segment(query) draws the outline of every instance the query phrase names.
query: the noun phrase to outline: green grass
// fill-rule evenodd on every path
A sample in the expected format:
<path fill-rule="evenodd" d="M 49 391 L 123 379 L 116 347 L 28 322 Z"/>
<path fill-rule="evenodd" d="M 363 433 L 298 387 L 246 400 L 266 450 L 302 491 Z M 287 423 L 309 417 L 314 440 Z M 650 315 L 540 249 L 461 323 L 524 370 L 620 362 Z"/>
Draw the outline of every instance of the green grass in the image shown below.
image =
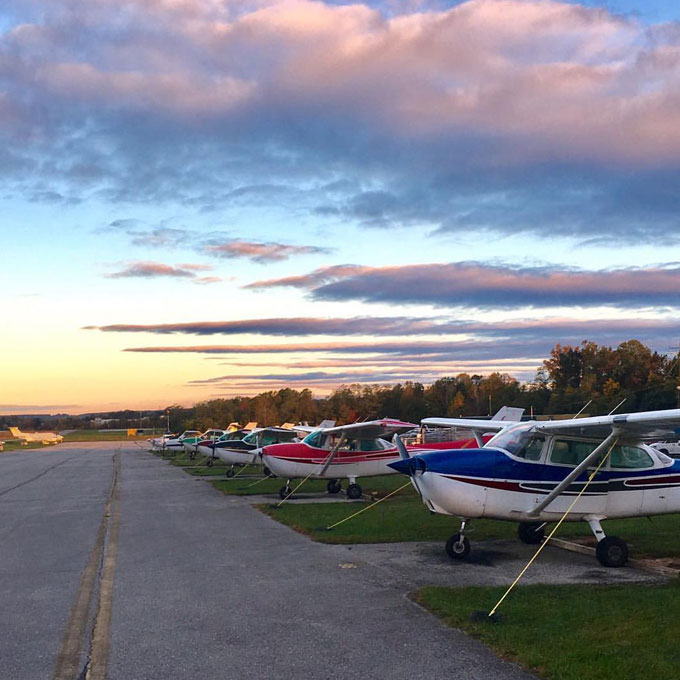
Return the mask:
<path fill-rule="evenodd" d="M 284 505 L 280 507 L 258 506 L 261 510 L 275 519 L 320 542 L 333 543 L 369 543 L 438 540 L 444 542 L 458 529 L 459 520 L 454 517 L 430 514 L 419 499 L 409 489 L 367 511 L 328 532 L 325 527 L 343 519 L 359 509 L 354 505 L 318 503 Z M 608 521 L 603 523 L 606 533 L 621 537 L 629 543 L 631 556 L 670 557 L 680 556 L 680 515 L 667 515 L 647 518 Z M 517 538 L 517 523 L 491 520 L 476 520 L 471 522 L 468 536 L 473 546 L 478 541 L 502 539 L 513 540 Z M 589 538 L 593 535 L 585 522 L 563 523 L 554 537 L 563 538 Z"/>
<path fill-rule="evenodd" d="M 450 626 L 461 629 L 486 643 L 497 653 L 550 680 L 626 680 L 636 678 L 648 680 L 666 680 L 677 677 L 680 664 L 680 619 L 677 614 L 680 604 L 680 584 L 677 580 L 665 585 L 632 586 L 541 585 L 520 587 L 511 593 L 499 610 L 502 619 L 497 623 L 469 621 L 472 611 L 490 610 L 504 592 L 504 588 L 490 587 L 459 588 L 425 587 L 417 592 L 413 599 L 442 618 Z"/>
<path fill-rule="evenodd" d="M 231 480 L 213 482 L 214 486 L 226 494 L 243 495 L 270 495 L 277 497 L 280 488 L 285 484 L 285 480 L 281 478 L 270 478 L 254 484 L 255 479 L 242 479 L 236 478 Z M 388 475 L 390 476 L 368 477 L 360 480 L 363 491 L 366 496 L 378 498 L 401 486 L 405 482 L 399 475 Z M 314 493 L 325 494 L 328 480 L 318 479 L 308 479 L 299 489 L 298 494 Z M 244 471 L 241 475 L 252 474 L 260 475 L 258 466 L 252 466 L 252 470 Z M 293 489 L 303 480 L 292 480 L 291 485 Z M 327 504 L 315 504 L 315 506 L 322 506 Z"/>
<path fill-rule="evenodd" d="M 64 442 L 79 442 L 102 441 L 125 441 L 144 440 L 149 438 L 149 435 L 141 435 L 129 436 L 124 432 L 109 432 L 105 431 L 101 432 L 96 430 L 78 430 L 73 432 L 69 433 L 64 436 Z"/>
<path fill-rule="evenodd" d="M 285 482 L 279 478 L 257 480 L 250 476 L 260 474 L 259 466 L 248 466 L 239 476 L 228 480 L 216 480 L 211 483 L 223 493 L 233 495 L 271 495 L 273 503 L 257 506 L 266 514 L 319 542 L 349 544 L 435 540 L 444 542 L 459 528 L 458 518 L 430 514 L 411 486 L 373 508 L 329 531 L 325 528 L 358 511 L 363 506 L 347 503 L 321 503 L 287 504 L 277 507 L 279 490 Z M 607 534 L 619 536 L 628 542 L 632 557 L 680 557 L 680 515 L 659 516 L 607 521 L 603 524 Z M 491 520 L 474 520 L 468 534 L 474 551 L 475 542 L 487 540 L 516 540 L 517 523 Z M 228 468 L 220 461 L 210 468 L 205 465 L 205 459 L 199 456 L 193 462 L 185 453 L 159 454 L 159 456 L 195 476 L 223 476 Z M 362 478 L 360 482 L 365 494 L 374 498 L 380 498 L 406 482 L 401 474 L 374 477 Z M 583 522 L 565 523 L 559 528 L 556 537 L 594 540 L 587 524 Z M 306 480 L 298 493 L 326 493 L 326 480 Z"/>
<path fill-rule="evenodd" d="M 13 451 L 22 450 L 42 448 L 46 448 L 47 447 L 40 442 L 30 442 L 23 446 L 19 440 L 15 441 L 5 442 L 3 448 L 4 452 L 9 452 Z"/>

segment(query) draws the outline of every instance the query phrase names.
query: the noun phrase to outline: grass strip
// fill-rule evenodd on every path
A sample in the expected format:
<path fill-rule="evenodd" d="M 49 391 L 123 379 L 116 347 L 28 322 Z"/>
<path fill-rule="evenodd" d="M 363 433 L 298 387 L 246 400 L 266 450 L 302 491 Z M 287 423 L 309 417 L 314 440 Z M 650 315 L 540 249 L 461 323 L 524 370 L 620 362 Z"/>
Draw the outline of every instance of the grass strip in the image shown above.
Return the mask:
<path fill-rule="evenodd" d="M 480 587 L 460 588 L 426 587 L 414 593 L 414 600 L 443 619 L 448 625 L 462 630 L 485 643 L 501 656 L 514 661 L 548 680 L 621 680 L 631 678 L 650 680 L 666 680 L 677 676 L 680 665 L 680 647 L 677 642 L 680 631 L 680 620 L 676 614 L 680 605 L 680 582 L 676 580 L 668 584 L 631 586 L 535 585 L 519 587 L 503 605 L 499 623 L 469 620 L 471 612 L 490 609 L 504 591 L 503 587 Z"/>
<path fill-rule="evenodd" d="M 352 508 L 340 503 L 289 504 L 275 509 L 266 504 L 257 506 L 266 514 L 317 541 L 327 543 L 370 543 L 437 540 L 444 542 L 458 529 L 459 521 L 456 517 L 429 514 L 420 499 L 406 488 L 399 496 L 329 531 L 324 528 L 352 514 Z M 632 557 L 680 557 L 680 515 L 658 516 L 606 521 L 604 525 L 608 535 L 617 535 L 628 542 Z M 517 537 L 517 523 L 482 519 L 471 521 L 468 535 L 474 549 L 477 541 L 506 539 L 514 541 Z M 591 541 L 595 544 L 588 526 L 585 522 L 563 523 L 555 537 Z"/>

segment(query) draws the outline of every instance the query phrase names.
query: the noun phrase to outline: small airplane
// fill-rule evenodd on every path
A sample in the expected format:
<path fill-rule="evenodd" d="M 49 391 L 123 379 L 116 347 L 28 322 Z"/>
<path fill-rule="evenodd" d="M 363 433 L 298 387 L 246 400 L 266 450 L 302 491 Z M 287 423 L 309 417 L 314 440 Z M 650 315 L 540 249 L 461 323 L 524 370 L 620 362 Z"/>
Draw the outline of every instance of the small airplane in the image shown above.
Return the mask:
<path fill-rule="evenodd" d="M 209 429 L 204 432 L 192 437 L 188 437 L 184 439 L 183 444 L 184 451 L 188 454 L 191 460 L 195 459 L 199 444 L 207 443 L 216 441 L 227 432 L 225 430 L 217 429 Z"/>
<path fill-rule="evenodd" d="M 229 478 L 235 474 L 234 467 L 261 463 L 261 452 L 263 447 L 276 444 L 296 442 L 300 440 L 300 435 L 304 436 L 314 429 L 306 426 L 292 426 L 271 427 L 259 428 L 247 433 L 241 440 L 228 440 L 217 442 L 214 446 L 214 454 L 225 463 L 231 466 L 226 473 Z M 270 470 L 266 466 L 263 470 L 264 476 L 270 476 Z"/>
<path fill-rule="evenodd" d="M 411 477 L 411 481 L 431 512 L 461 517 L 460 530 L 446 542 L 446 551 L 452 559 L 463 559 L 469 554 L 470 545 L 465 533 L 470 520 L 481 517 L 519 522 L 518 536 L 524 543 L 539 543 L 543 540 L 546 524 L 560 520 L 587 522 L 597 540 L 596 557 L 606 567 L 619 567 L 627 564 L 628 546 L 621 538 L 605 535 L 600 522 L 612 518 L 627 518 L 680 512 L 680 463 L 644 442 L 680 435 L 680 409 L 552 421 L 499 422 L 469 419 L 428 418 L 421 421 L 425 425 L 466 428 L 474 432 L 478 448 L 463 450 L 443 450 L 412 455 L 404 444 L 395 438 L 402 459 L 388 464 L 391 468 Z M 497 432 L 488 442 L 483 443 L 482 432 Z"/>
<path fill-rule="evenodd" d="M 327 491 L 332 494 L 340 492 L 342 488 L 341 477 L 350 480 L 345 493 L 348 499 L 359 499 L 363 492 L 356 480 L 361 477 L 392 474 L 396 471 L 387 466 L 400 458 L 396 447 L 384 439 L 396 434 L 408 432 L 418 428 L 416 424 L 387 418 L 315 430 L 301 442 L 266 446 L 262 450 L 262 461 L 274 475 L 287 479 L 286 484 L 278 491 L 282 500 L 291 494 L 290 482 L 295 478 L 328 479 Z M 476 440 L 466 440 L 418 444 L 418 451 L 469 445 Z"/>
<path fill-rule="evenodd" d="M 19 427 L 9 427 L 9 430 L 13 438 L 22 441 L 22 445 L 26 445 L 30 442 L 38 442 L 45 445 L 52 444 L 57 444 L 62 442 L 64 438 L 62 435 L 54 432 L 22 432 Z"/>
<path fill-rule="evenodd" d="M 219 459 L 218 451 L 222 448 L 230 446 L 234 442 L 240 441 L 249 434 L 257 429 L 257 421 L 250 421 L 242 428 L 238 427 L 234 429 L 228 430 L 215 440 L 200 441 L 195 451 L 207 458 L 206 465 L 211 468 L 214 464 L 215 460 Z"/>
<path fill-rule="evenodd" d="M 192 438 L 200 435 L 200 431 L 190 430 L 186 430 L 178 437 L 168 438 L 170 439 L 161 438 L 158 440 L 153 440 L 160 442 L 160 450 L 174 452 L 183 450 L 184 446 L 184 440 Z"/>

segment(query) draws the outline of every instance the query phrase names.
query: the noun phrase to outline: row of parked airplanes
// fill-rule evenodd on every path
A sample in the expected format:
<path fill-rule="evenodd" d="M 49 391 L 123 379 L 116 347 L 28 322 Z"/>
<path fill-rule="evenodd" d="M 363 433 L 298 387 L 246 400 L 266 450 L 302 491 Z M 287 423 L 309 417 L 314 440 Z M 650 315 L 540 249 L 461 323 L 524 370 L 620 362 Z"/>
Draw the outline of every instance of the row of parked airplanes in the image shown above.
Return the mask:
<path fill-rule="evenodd" d="M 180 436 L 168 435 L 151 441 L 154 450 L 185 451 L 193 457 L 198 453 L 207 457 L 209 466 L 218 459 L 231 466 L 226 474 L 233 477 L 236 466 L 261 464 L 264 474 L 288 480 L 278 493 L 283 498 L 290 496 L 292 479 L 326 479 L 328 493 L 340 493 L 343 479 L 349 482 L 344 492 L 352 500 L 363 494 L 357 478 L 398 473 L 407 475 L 430 512 L 460 517 L 460 528 L 446 542 L 446 551 L 452 559 L 465 559 L 471 550 L 466 532 L 472 519 L 487 518 L 518 522 L 518 538 L 527 543 L 539 543 L 544 539 L 546 526 L 559 520 L 587 522 L 597 540 L 596 555 L 603 566 L 621 567 L 628 561 L 628 546 L 620 537 L 606 536 L 601 523 L 607 519 L 680 513 L 680 461 L 671 456 L 680 446 L 680 409 L 546 421 L 522 420 L 523 410 L 505 407 L 491 419 L 427 418 L 418 425 L 388 418 L 339 426 L 328 420 L 315 427 L 297 425 L 257 428 L 257 422 L 240 429 L 234 422 L 227 430 L 187 431 Z"/>

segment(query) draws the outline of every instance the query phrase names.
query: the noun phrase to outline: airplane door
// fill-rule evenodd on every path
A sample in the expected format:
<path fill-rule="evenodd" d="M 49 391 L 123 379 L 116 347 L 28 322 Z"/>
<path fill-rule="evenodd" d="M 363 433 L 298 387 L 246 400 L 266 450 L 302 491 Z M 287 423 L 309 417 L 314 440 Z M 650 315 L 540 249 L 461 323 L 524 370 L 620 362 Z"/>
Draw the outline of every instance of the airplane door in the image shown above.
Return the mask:
<path fill-rule="evenodd" d="M 598 446 L 600 442 L 590 442 L 558 437 L 554 437 L 548 456 L 548 463 L 545 467 L 545 474 L 544 481 L 556 486 L 561 481 Z M 607 505 L 608 487 L 608 473 L 604 468 L 590 483 L 572 510 L 573 513 L 600 514 L 604 513 Z M 578 493 L 587 481 L 594 469 L 588 469 L 544 510 L 551 512 L 563 513 L 567 511 Z"/>

